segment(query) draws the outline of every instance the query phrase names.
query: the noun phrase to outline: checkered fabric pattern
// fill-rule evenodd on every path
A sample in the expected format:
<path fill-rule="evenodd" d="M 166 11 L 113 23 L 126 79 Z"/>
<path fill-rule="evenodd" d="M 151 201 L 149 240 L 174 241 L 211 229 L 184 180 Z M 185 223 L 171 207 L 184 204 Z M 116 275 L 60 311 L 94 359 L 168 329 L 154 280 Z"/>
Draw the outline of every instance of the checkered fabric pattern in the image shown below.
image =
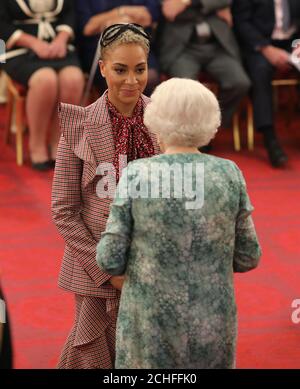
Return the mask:
<path fill-rule="evenodd" d="M 116 328 L 117 306 L 107 312 L 107 299 L 75 295 L 76 310 L 75 321 L 65 345 L 64 345 L 57 368 L 62 369 L 111 369 L 114 367 L 115 353 L 115 338 Z M 115 299 L 115 302 L 118 303 L 119 299 Z"/>

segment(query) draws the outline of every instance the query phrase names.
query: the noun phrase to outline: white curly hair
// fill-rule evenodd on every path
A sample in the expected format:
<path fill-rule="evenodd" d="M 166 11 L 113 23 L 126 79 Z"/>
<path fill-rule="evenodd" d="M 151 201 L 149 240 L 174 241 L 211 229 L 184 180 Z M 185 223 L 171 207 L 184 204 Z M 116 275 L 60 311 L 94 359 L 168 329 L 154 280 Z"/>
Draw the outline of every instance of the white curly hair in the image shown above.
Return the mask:
<path fill-rule="evenodd" d="M 161 141 L 168 146 L 185 146 L 200 147 L 208 144 L 215 135 L 220 124 L 221 120 L 220 106 L 216 97 L 209 89 L 199 82 L 194 80 L 181 78 L 172 78 L 161 83 L 155 90 L 151 96 L 151 102 L 147 105 L 144 115 L 144 122 L 150 131 L 158 135 Z"/>

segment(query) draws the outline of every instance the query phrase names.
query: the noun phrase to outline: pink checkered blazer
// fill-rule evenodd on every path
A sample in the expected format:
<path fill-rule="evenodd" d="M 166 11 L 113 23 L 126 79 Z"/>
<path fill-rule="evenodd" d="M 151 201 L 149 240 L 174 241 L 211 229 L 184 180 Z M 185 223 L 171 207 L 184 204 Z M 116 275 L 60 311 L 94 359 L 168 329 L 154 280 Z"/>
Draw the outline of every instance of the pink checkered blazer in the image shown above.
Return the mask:
<path fill-rule="evenodd" d="M 105 227 L 108 216 L 111 199 L 100 199 L 96 193 L 96 186 L 100 176 L 96 175 L 97 166 L 102 162 L 112 163 L 114 158 L 114 143 L 110 118 L 104 95 L 88 107 L 83 107 L 66 104 L 60 104 L 59 115 L 62 134 L 58 148 L 52 193 L 52 211 L 53 219 L 66 244 L 59 279 L 59 286 L 80 295 L 99 297 L 113 299 L 117 297 L 115 290 L 108 281 L 111 276 L 101 271 L 96 262 L 96 246 Z M 155 153 L 160 153 L 155 135 L 151 134 L 154 145 Z M 142 96 L 144 108 L 149 101 L 148 97 Z"/>

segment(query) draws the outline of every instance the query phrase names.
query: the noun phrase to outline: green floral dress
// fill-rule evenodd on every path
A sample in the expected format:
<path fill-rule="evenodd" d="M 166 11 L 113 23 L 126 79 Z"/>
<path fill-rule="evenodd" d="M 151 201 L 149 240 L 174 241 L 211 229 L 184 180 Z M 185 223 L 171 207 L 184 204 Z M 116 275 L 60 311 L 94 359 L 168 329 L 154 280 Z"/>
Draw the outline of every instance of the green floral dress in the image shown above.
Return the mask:
<path fill-rule="evenodd" d="M 246 272 L 256 267 L 261 253 L 251 215 L 253 208 L 249 200 L 242 174 L 236 165 L 231 161 L 204 154 L 184 154 L 162 155 L 131 162 L 123 172 L 106 227 L 97 248 L 97 262 L 104 271 L 113 275 L 126 274 L 121 296 L 117 326 L 116 357 L 116 368 L 233 368 L 235 364 L 235 349 L 237 329 L 236 320 L 236 308 L 233 284 L 233 271 Z M 187 188 L 190 184 L 199 187 L 198 195 L 203 197 L 198 206 L 191 209 L 188 205 L 193 196 Z M 170 197 L 166 199 L 168 171 L 176 166 L 176 175 L 170 174 Z M 182 197 L 176 191 L 180 176 L 180 168 L 184 179 Z M 157 185 L 155 172 L 161 169 L 164 180 Z M 149 196 L 152 187 L 159 188 L 156 198 Z"/>

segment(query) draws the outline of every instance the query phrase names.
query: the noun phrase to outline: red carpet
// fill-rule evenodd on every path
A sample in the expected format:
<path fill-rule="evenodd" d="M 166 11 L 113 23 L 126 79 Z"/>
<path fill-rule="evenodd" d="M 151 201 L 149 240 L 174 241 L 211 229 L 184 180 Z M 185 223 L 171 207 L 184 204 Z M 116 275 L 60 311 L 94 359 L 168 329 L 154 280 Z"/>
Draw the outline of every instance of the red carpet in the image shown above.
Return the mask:
<path fill-rule="evenodd" d="M 254 217 L 263 252 L 260 268 L 252 272 L 236 276 L 236 289 L 239 317 L 239 330 L 237 364 L 237 368 L 300 368 L 300 324 L 293 324 L 291 320 L 292 309 L 291 302 L 300 296 L 300 120 L 299 117 L 289 129 L 280 133 L 286 150 L 290 158 L 289 167 L 284 170 L 274 170 L 268 164 L 259 136 L 256 136 L 256 150 L 252 153 L 245 150 L 239 153 L 234 153 L 230 133 L 220 133 L 214 144 L 214 154 L 234 160 L 243 171 L 247 181 L 250 195 L 255 208 Z M 0 208 L 0 257 L 1 281 L 8 301 L 12 325 L 16 368 L 54 368 L 61 349 L 72 323 L 73 315 L 73 300 L 71 295 L 58 289 L 57 284 L 57 277 L 63 250 L 63 243 L 51 221 L 50 212 L 50 198 L 52 173 L 37 173 L 32 171 L 28 165 L 20 168 L 15 165 L 13 147 L 3 145 L 3 132 L 0 131 Z M 3 122 L 3 109 L 0 109 L 0 123 Z"/>

